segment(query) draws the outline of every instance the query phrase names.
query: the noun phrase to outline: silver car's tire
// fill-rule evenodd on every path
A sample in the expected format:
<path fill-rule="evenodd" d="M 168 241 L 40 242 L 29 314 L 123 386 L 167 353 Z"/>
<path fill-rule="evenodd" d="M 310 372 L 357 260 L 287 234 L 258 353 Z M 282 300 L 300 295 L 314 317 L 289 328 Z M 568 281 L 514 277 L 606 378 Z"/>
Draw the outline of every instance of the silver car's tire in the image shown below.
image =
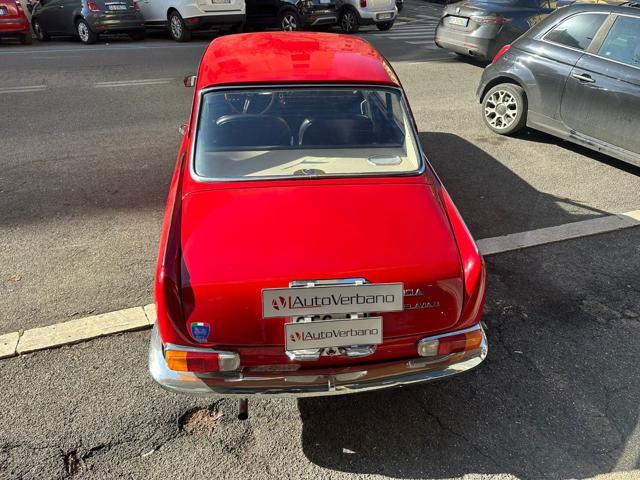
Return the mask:
<path fill-rule="evenodd" d="M 171 36 L 175 41 L 182 42 L 188 42 L 191 38 L 191 31 L 187 29 L 183 20 L 181 16 L 177 11 L 172 11 L 168 18 L 169 24 L 169 28 Z"/>
<path fill-rule="evenodd" d="M 357 33 L 359 29 L 359 23 L 358 18 L 356 14 L 353 10 L 349 9 L 345 9 L 340 16 L 339 23 L 342 32 L 348 34 Z"/>
<path fill-rule="evenodd" d="M 515 133 L 520 130 L 526 125 L 527 109 L 527 104 L 525 92 L 520 86 L 512 84 L 499 84 L 490 89 L 485 95 L 482 101 L 482 116 L 485 123 L 491 130 L 498 134 L 507 135 Z"/>

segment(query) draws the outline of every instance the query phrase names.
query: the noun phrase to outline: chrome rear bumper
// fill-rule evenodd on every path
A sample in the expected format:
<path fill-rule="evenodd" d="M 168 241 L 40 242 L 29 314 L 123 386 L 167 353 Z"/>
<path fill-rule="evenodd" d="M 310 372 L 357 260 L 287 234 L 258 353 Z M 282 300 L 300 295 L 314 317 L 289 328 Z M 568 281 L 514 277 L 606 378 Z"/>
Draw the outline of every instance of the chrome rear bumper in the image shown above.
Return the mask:
<path fill-rule="evenodd" d="M 477 366 L 486 358 L 488 348 L 485 334 L 482 331 L 482 340 L 479 348 L 434 359 L 424 357 L 348 367 L 301 370 L 293 372 L 257 373 L 232 372 L 228 374 L 197 374 L 186 372 L 177 372 L 169 369 L 163 355 L 161 339 L 155 325 L 151 335 L 149 358 L 149 367 L 152 378 L 163 388 L 170 391 L 202 396 L 215 395 L 229 396 L 270 395 L 297 397 L 306 397 L 355 393 L 430 381 L 464 372 Z"/>

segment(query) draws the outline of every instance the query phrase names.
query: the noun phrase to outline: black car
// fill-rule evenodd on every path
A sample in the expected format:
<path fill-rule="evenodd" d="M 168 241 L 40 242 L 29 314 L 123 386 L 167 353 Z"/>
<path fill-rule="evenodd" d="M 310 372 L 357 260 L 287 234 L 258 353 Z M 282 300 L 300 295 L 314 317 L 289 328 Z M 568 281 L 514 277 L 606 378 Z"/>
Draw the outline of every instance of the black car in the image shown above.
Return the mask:
<path fill-rule="evenodd" d="M 134 40 L 142 40 L 145 35 L 145 28 L 144 19 L 137 4 L 132 0 L 39 0 L 34 6 L 32 14 L 32 27 L 39 41 L 46 41 L 52 36 L 77 36 L 83 43 L 90 44 L 95 43 L 99 34 L 108 33 L 128 33 Z"/>
<path fill-rule="evenodd" d="M 246 26 L 259 28 L 278 27 L 284 31 L 295 31 L 310 27 L 323 27 L 337 24 L 337 12 L 335 0 L 246 0 Z"/>
<path fill-rule="evenodd" d="M 640 7 L 576 4 L 558 10 L 509 46 L 505 46 L 493 63 L 485 69 L 476 94 L 481 103 L 484 122 L 495 133 L 512 134 L 527 126 L 605 153 L 613 157 L 640 166 Z"/>
<path fill-rule="evenodd" d="M 509 44 L 554 10 L 555 6 L 555 0 L 466 0 L 461 2 L 450 4 L 445 7 L 435 33 L 435 42 L 437 46 L 464 55 L 471 56 L 483 61 L 491 60 L 503 45 Z"/>

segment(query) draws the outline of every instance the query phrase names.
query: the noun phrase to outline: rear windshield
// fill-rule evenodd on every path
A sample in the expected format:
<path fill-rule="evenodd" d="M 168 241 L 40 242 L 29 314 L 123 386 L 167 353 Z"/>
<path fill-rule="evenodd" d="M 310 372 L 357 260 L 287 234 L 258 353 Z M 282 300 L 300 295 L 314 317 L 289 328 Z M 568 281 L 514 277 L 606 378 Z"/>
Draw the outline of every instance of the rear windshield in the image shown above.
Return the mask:
<path fill-rule="evenodd" d="M 255 89 L 212 91 L 203 95 L 197 129 L 194 170 L 197 176 L 212 179 L 236 179 L 250 178 L 369 175 L 413 172 L 419 170 L 421 163 L 419 151 L 400 91 L 392 88 L 314 87 L 309 88 Z"/>

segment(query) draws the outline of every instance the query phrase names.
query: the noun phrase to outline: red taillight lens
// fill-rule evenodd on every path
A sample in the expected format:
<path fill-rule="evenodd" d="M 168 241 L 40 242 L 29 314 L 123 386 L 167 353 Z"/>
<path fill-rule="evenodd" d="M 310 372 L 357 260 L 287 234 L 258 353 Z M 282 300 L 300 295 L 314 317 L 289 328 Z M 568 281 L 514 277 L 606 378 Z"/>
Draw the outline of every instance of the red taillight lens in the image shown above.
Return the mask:
<path fill-rule="evenodd" d="M 175 371 L 192 372 L 217 372 L 238 370 L 240 364 L 240 359 L 238 354 L 233 352 L 184 351 L 180 350 L 166 349 L 165 352 L 165 358 L 168 368 Z"/>
<path fill-rule="evenodd" d="M 134 11 L 139 12 L 140 12 L 140 7 L 138 3 L 139 2 L 134 1 L 133 3 L 133 7 Z"/>
<path fill-rule="evenodd" d="M 362 8 L 366 8 L 367 6 L 367 1 L 365 0 L 360 0 L 360 7 Z"/>
<path fill-rule="evenodd" d="M 499 15 L 489 15 L 487 16 L 471 16 L 470 19 L 475 22 L 482 25 L 493 24 L 502 24 L 506 23 L 510 20 L 506 18 Z"/>
<path fill-rule="evenodd" d="M 507 44 L 500 49 L 493 59 L 492 62 L 493 63 L 497 62 L 509 49 L 511 45 Z"/>
<path fill-rule="evenodd" d="M 94 1 L 89 1 L 87 4 L 88 7 L 91 12 L 99 12 L 100 10 L 100 8 L 98 4 Z"/>

